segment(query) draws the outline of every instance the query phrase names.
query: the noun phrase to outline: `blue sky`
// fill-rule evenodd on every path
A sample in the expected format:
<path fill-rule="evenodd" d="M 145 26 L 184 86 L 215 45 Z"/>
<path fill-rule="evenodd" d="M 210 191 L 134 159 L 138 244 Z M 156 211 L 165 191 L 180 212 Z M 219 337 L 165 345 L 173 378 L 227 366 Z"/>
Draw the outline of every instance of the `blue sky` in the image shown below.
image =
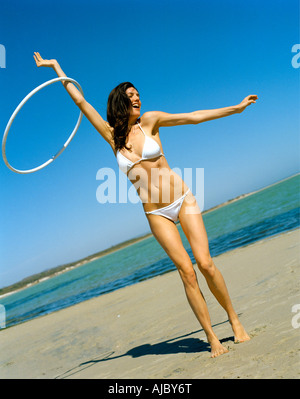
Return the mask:
<path fill-rule="evenodd" d="M 299 42 L 299 6 L 296 0 L 235 1 L 231 0 L 172 0 L 126 0 L 80 0 L 27 1 L 1 0 L 0 43 L 6 48 L 6 68 L 0 68 L 0 130 L 3 134 L 11 114 L 22 99 L 36 86 L 57 76 L 52 69 L 35 67 L 33 52 L 38 50 L 44 58 L 56 58 L 67 75 L 77 80 L 82 86 L 86 98 L 105 118 L 107 97 L 112 88 L 122 81 L 132 81 L 140 92 L 143 111 L 158 110 L 174 113 L 236 105 L 248 94 L 258 94 L 259 101 L 243 113 L 198 125 L 163 128 L 160 133 L 164 151 L 171 167 L 186 168 L 204 168 L 204 210 L 238 195 L 258 189 L 299 171 L 299 68 L 292 68 L 292 46 Z M 1 186 L 0 287 L 16 282 L 31 274 L 81 258 L 130 238 L 150 232 L 141 204 L 100 204 L 95 197 L 100 182 L 95 179 L 99 168 L 112 168 L 120 176 L 112 151 L 88 121 L 84 118 L 74 139 L 62 155 L 47 168 L 29 175 L 15 174 L 0 162 Z M 7 141 L 7 157 L 12 165 L 21 169 L 32 168 L 50 158 L 65 142 L 78 118 L 78 111 L 60 84 L 55 84 L 41 91 L 25 105 L 14 122 Z"/>

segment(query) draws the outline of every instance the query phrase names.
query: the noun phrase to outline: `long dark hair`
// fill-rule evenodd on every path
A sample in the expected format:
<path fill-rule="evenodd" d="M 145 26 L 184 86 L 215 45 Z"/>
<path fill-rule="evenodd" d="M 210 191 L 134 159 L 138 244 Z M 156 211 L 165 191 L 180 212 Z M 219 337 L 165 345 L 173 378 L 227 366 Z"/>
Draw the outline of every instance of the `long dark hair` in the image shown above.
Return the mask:
<path fill-rule="evenodd" d="M 107 108 L 107 120 L 110 125 L 114 130 L 113 138 L 115 147 L 115 151 L 125 148 L 129 150 L 125 143 L 129 132 L 129 128 L 128 124 L 129 122 L 130 112 L 132 108 L 132 105 L 130 100 L 126 93 L 127 89 L 132 87 L 135 88 L 133 84 L 129 82 L 123 82 L 113 89 L 109 95 L 108 99 Z"/>

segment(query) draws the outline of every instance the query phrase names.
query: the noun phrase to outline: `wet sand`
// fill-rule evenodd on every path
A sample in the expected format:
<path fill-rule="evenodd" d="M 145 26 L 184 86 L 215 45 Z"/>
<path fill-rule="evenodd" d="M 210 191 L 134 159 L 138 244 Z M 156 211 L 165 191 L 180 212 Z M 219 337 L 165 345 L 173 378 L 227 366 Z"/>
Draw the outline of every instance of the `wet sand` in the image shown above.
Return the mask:
<path fill-rule="evenodd" d="M 172 272 L 81 303 L 66 309 L 0 331 L 0 379 L 18 378 L 33 379 L 40 378 L 111 379 L 205 379 L 290 378 L 295 379 L 300 377 L 300 304 L 299 289 L 300 231 L 297 230 L 263 240 L 243 248 L 236 249 L 214 258 L 225 279 L 235 308 L 252 340 L 241 344 L 234 344 L 232 332 L 225 313 L 210 292 L 202 275 L 198 273 L 199 284 L 207 302 L 215 332 L 230 352 L 214 359 L 210 359 L 210 349 L 203 332 L 187 302 L 181 281 L 177 272 Z"/>

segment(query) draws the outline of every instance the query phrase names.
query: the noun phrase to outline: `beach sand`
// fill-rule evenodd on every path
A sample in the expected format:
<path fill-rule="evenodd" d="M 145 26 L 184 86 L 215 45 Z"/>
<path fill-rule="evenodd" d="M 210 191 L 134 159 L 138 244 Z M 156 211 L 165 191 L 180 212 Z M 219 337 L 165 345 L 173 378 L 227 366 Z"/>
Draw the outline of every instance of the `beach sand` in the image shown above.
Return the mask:
<path fill-rule="evenodd" d="M 294 314 L 291 308 L 300 303 L 299 291 L 300 231 L 296 230 L 263 240 L 248 246 L 231 251 L 214 258 L 216 264 L 223 274 L 235 308 L 242 322 L 252 339 L 242 344 L 234 344 L 232 332 L 225 313 L 210 292 L 202 275 L 198 273 L 199 284 L 207 302 L 215 332 L 230 352 L 214 359 L 210 358 L 210 349 L 203 332 L 187 302 L 181 281 L 177 272 L 172 272 L 81 303 L 69 308 L 0 331 L 0 379 L 16 378 L 35 379 L 71 378 L 76 379 L 96 378 L 101 379 L 205 379 L 290 378 L 295 379 L 300 377 L 300 319 L 300 309 Z"/>

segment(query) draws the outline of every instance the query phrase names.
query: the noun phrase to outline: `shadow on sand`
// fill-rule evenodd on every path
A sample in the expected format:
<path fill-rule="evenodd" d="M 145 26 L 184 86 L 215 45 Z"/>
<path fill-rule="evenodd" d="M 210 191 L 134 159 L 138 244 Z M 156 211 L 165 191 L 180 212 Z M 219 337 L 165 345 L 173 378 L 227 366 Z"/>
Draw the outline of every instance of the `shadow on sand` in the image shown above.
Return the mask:
<path fill-rule="evenodd" d="M 112 356 L 115 352 L 113 351 L 104 353 L 97 358 L 86 361 L 56 377 L 56 379 L 63 379 L 75 374 L 98 363 L 104 362 L 128 356 L 136 358 L 148 355 L 165 355 L 181 353 L 196 353 L 210 351 L 210 345 L 206 342 L 198 338 L 187 338 L 188 336 L 204 331 L 201 329 L 184 335 L 154 344 L 145 344 L 129 349 L 126 353 L 116 356 Z M 234 337 L 232 336 L 220 340 L 221 344 L 230 341 L 234 341 Z M 215 326 L 227 323 L 227 321 L 215 324 Z"/>

